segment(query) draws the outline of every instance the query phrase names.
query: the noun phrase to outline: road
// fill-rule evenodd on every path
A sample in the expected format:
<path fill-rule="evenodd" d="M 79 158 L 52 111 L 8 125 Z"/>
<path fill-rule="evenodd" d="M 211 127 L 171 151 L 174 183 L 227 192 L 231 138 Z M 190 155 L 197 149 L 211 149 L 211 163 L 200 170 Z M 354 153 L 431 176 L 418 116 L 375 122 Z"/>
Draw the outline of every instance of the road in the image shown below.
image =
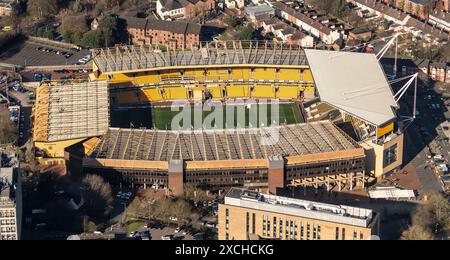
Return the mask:
<path fill-rule="evenodd" d="M 11 89 L 8 93 L 10 97 L 11 97 L 15 100 L 20 102 L 21 110 L 21 115 L 19 129 L 23 136 L 19 139 L 19 146 L 22 146 L 28 142 L 31 137 L 31 130 L 32 124 L 31 120 L 32 112 L 32 108 L 33 104 L 30 101 L 28 94 L 30 92 L 24 93 L 19 92 L 12 90 Z"/>
<path fill-rule="evenodd" d="M 429 151 L 428 144 L 434 139 L 439 136 L 438 128 L 440 123 L 445 120 L 445 115 L 441 110 L 433 109 L 432 105 L 442 103 L 442 101 L 427 86 L 419 87 L 417 102 L 417 108 L 420 112 L 420 116 L 417 117 L 414 122 L 407 127 L 405 135 L 405 157 L 404 155 L 405 161 L 411 164 L 415 170 L 418 177 L 422 185 L 421 193 L 435 191 L 442 191 L 442 184 L 430 166 L 427 154 Z M 400 111 L 401 115 L 412 115 L 413 105 L 411 92 L 403 98 L 400 107 Z M 446 154 L 448 157 L 448 151 Z"/>

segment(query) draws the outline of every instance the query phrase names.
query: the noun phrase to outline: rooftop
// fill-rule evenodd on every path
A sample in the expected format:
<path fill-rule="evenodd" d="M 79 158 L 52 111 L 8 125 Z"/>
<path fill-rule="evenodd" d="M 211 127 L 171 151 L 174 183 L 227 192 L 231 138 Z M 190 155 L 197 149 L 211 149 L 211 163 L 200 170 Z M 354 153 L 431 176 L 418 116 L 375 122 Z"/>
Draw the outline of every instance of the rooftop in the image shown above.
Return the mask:
<path fill-rule="evenodd" d="M 450 38 L 450 34 L 449 33 L 438 28 L 434 27 L 415 18 L 411 17 L 410 17 L 407 22 L 406 24 L 410 27 L 411 27 L 417 30 L 422 34 L 425 34 L 438 39 L 447 40 Z"/>
<path fill-rule="evenodd" d="M 328 35 L 334 31 L 334 30 L 326 26 L 320 22 L 301 12 L 302 8 L 296 8 L 295 6 L 295 2 L 284 2 L 280 1 L 273 4 L 274 7 L 289 14 L 290 15 L 300 20 L 309 25 L 315 29 L 327 35 Z"/>
<path fill-rule="evenodd" d="M 80 82 L 53 82 L 43 82 L 38 88 L 36 92 L 36 101 L 34 109 L 35 118 L 34 133 L 33 141 L 49 142 L 92 137 L 101 135 L 106 133 L 109 125 L 109 97 L 106 81 Z"/>
<path fill-rule="evenodd" d="M 382 68 L 375 55 L 350 52 L 340 52 L 312 50 L 309 49 L 305 51 L 321 101 L 328 103 L 328 104 L 376 126 L 381 126 L 395 118 L 393 107 L 397 106 L 393 96 L 393 93 Z"/>
<path fill-rule="evenodd" d="M 278 155 L 295 156 L 355 149 L 360 146 L 329 121 L 321 121 L 312 123 L 281 126 L 273 128 L 247 129 L 241 129 L 237 131 L 226 130 L 170 131 L 131 129 L 110 128 L 95 148 L 92 154 L 92 158 L 111 159 L 158 161 L 180 160 L 191 161 L 226 160 L 265 159 Z M 279 130 L 279 135 L 271 135 L 280 139 L 269 145 L 262 142 L 263 137 L 271 136 L 270 130 Z"/>
<path fill-rule="evenodd" d="M 202 33 L 204 26 L 194 23 L 190 23 L 178 21 L 168 21 L 152 19 L 141 18 L 131 17 L 124 17 L 127 23 L 127 28 L 135 28 L 145 30 L 151 30 L 166 31 L 181 34 L 194 34 L 198 35 Z"/>
<path fill-rule="evenodd" d="M 14 189 L 15 178 L 14 173 L 14 169 L 16 168 L 0 168 L 0 207 L 4 206 L 8 206 L 8 207 L 14 204 L 15 200 Z"/>
<path fill-rule="evenodd" d="M 163 11 L 169 11 L 179 9 L 193 4 L 190 1 L 186 0 L 159 0 L 163 8 Z"/>
<path fill-rule="evenodd" d="M 436 9 L 430 13 L 430 18 L 432 19 L 434 18 L 441 19 L 449 23 L 450 23 L 450 13 L 442 11 L 443 10 Z"/>
<path fill-rule="evenodd" d="M 265 13 L 274 12 L 274 8 L 268 5 L 260 5 L 256 6 L 249 6 L 245 7 L 245 12 L 250 15 L 255 16 L 260 15 L 263 13 Z"/>
<path fill-rule="evenodd" d="M 225 197 L 225 205 L 229 205 L 234 206 L 289 215 L 330 222 L 355 226 L 366 227 L 370 227 L 375 214 L 371 209 L 360 208 L 341 205 L 328 204 L 310 201 L 264 194 L 240 188 L 232 188 Z"/>
<path fill-rule="evenodd" d="M 356 2 L 372 9 L 389 16 L 390 17 L 400 21 L 403 21 L 408 15 L 402 12 L 391 7 L 376 1 L 377 0 L 353 0 Z"/>

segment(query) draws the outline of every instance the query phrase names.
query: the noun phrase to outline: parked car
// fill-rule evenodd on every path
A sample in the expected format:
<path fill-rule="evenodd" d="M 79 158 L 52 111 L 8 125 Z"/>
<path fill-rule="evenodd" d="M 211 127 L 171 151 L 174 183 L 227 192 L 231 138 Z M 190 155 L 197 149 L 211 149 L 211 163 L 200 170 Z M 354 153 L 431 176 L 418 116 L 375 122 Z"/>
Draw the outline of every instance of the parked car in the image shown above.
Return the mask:
<path fill-rule="evenodd" d="M 165 241 L 169 240 L 173 240 L 174 238 L 174 236 L 172 235 L 166 235 L 161 237 L 162 240 L 167 240 Z"/>

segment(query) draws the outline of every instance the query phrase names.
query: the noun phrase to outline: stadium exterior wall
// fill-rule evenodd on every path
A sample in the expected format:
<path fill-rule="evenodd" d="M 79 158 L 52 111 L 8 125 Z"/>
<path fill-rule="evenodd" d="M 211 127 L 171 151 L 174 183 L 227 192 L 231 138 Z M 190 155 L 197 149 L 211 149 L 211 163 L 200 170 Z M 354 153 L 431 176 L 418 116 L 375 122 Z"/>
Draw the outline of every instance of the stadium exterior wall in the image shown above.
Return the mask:
<path fill-rule="evenodd" d="M 114 183 L 130 183 L 144 187 L 159 183 L 165 184 L 176 195 L 182 194 L 179 188 L 179 181 L 183 179 L 184 185 L 203 186 L 212 189 L 218 189 L 235 186 L 242 187 L 249 187 L 262 190 L 268 190 L 273 194 L 277 194 L 277 189 L 284 188 L 289 185 L 313 186 L 317 187 L 323 185 L 330 187 L 338 181 L 346 182 L 347 187 L 363 186 L 365 153 L 363 148 L 318 154 L 297 156 L 275 159 L 281 162 L 281 167 L 272 167 L 274 159 L 236 160 L 201 161 L 183 161 L 183 176 L 171 182 L 170 161 L 148 161 L 103 159 L 83 158 L 83 173 L 97 174 Z M 170 183 L 176 183 L 176 187 L 172 187 Z M 303 178 L 306 182 L 300 182 Z"/>

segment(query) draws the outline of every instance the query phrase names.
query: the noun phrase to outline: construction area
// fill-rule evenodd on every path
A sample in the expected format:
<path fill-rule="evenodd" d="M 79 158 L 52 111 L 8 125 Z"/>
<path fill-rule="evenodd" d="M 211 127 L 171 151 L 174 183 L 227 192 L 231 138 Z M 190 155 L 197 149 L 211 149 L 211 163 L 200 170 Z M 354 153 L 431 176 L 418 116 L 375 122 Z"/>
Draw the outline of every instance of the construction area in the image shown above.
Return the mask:
<path fill-rule="evenodd" d="M 36 92 L 36 102 L 33 110 L 34 116 L 34 126 L 33 139 L 37 148 L 53 143 L 57 146 L 59 141 L 62 148 L 66 147 L 68 143 L 75 143 L 90 137 L 100 136 L 106 133 L 109 126 L 109 103 L 107 81 L 81 82 L 63 82 L 43 82 Z M 47 149 L 46 150 L 56 151 L 61 149 Z M 63 152 L 59 150 L 59 155 Z"/>
<path fill-rule="evenodd" d="M 322 121 L 308 124 L 298 124 L 268 128 L 231 130 L 177 131 L 170 131 L 110 128 L 107 134 L 102 137 L 83 161 L 85 171 L 100 174 L 113 182 L 131 182 L 135 185 L 146 187 L 158 183 L 163 183 L 174 191 L 182 191 L 185 185 L 206 185 L 212 189 L 234 186 L 244 186 L 268 189 L 273 192 L 289 183 L 296 185 L 298 179 L 309 178 L 308 186 L 325 186 L 330 189 L 335 186 L 351 189 L 356 186 L 364 187 L 364 149 L 329 121 Z M 325 173 L 327 183 L 321 183 Z M 115 174 L 111 178 L 111 169 Z M 177 176 L 173 181 L 170 176 Z M 280 170 L 283 174 L 279 175 Z"/>
<path fill-rule="evenodd" d="M 123 46 L 114 48 L 102 49 L 95 51 L 94 61 L 98 69 L 103 73 L 134 71 L 136 72 L 153 68 L 194 66 L 235 65 L 251 64 L 258 65 L 273 65 L 294 66 L 307 65 L 306 59 L 303 50 L 300 46 L 296 45 L 277 44 L 272 42 L 258 42 L 232 41 L 230 42 L 205 42 L 198 48 L 194 48 L 179 50 L 169 45 L 165 46 Z"/>
<path fill-rule="evenodd" d="M 184 132 L 176 131 L 168 131 L 110 128 L 107 134 L 103 136 L 102 141 L 96 148 L 92 154 L 92 158 L 105 159 L 164 161 L 176 160 L 195 161 L 240 160 L 266 159 L 272 156 L 283 155 L 287 157 L 332 152 L 358 148 L 357 144 L 330 122 L 323 121 L 309 124 L 296 124 L 276 127 L 253 129 L 219 130 L 189 131 Z M 262 142 L 267 138 L 273 141 L 273 145 L 268 145 Z"/>
<path fill-rule="evenodd" d="M 38 89 L 35 110 L 34 140 L 37 148 L 43 151 L 51 158 L 80 158 L 82 172 L 102 175 L 112 183 L 129 184 L 146 187 L 155 184 L 165 184 L 174 195 L 181 195 L 186 185 L 202 186 L 212 189 L 240 186 L 267 190 L 275 195 L 278 189 L 292 185 L 341 190 L 364 186 L 368 176 L 378 178 L 402 165 L 403 153 L 403 135 L 396 123 L 396 100 L 385 75 L 375 55 L 358 53 L 347 53 L 316 50 L 304 50 L 297 46 L 258 42 L 218 42 L 203 45 L 198 49 L 173 49 L 169 47 L 141 46 L 123 46 L 111 49 L 97 50 L 94 55 L 93 71 L 88 82 L 57 82 L 45 83 Z M 281 100 L 280 105 L 289 105 L 279 111 L 279 126 L 272 127 L 257 125 L 234 125 L 234 130 L 215 128 L 172 130 L 168 125 L 174 115 L 168 109 L 174 101 L 205 104 L 212 101 L 224 104 L 229 101 L 262 100 L 272 98 Z M 84 149 L 69 149 L 76 144 Z M 126 113 L 143 109 L 134 115 Z"/>

